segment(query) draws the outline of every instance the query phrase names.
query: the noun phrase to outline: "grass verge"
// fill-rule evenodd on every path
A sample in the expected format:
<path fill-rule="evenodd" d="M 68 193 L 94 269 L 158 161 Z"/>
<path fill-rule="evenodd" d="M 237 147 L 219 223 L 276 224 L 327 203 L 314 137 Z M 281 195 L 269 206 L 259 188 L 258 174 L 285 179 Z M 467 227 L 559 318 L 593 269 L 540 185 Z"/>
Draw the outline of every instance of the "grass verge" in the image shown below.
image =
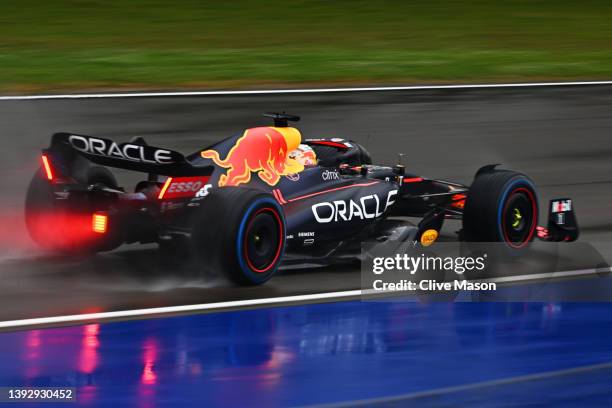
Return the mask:
<path fill-rule="evenodd" d="M 50 2 L 39 0 L 24 0 L 4 3 L 0 24 L 0 93 L 83 89 L 159 88 L 235 88 L 305 84 L 340 84 L 373 83 L 378 84 L 610 79 L 612 75 L 612 3 L 603 1 L 458 1 L 448 0 L 423 2 L 342 0 L 328 1 L 303 0 L 210 2 L 178 0 L 174 2 L 133 0 L 129 1 L 61 0 Z"/>

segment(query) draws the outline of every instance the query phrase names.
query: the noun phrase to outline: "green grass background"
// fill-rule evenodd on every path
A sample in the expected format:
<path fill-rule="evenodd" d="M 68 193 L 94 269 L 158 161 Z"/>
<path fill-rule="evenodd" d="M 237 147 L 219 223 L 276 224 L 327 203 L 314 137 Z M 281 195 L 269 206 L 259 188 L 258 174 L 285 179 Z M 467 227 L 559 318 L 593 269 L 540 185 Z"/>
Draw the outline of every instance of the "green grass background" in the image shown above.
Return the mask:
<path fill-rule="evenodd" d="M 0 92 L 19 92 L 106 88 L 215 88 L 281 86 L 300 84 L 394 84 L 586 79 L 612 79 L 612 1 L 452 1 L 363 1 L 357 0 L 233 1 L 55 0 L 4 0 L 0 9 Z"/>

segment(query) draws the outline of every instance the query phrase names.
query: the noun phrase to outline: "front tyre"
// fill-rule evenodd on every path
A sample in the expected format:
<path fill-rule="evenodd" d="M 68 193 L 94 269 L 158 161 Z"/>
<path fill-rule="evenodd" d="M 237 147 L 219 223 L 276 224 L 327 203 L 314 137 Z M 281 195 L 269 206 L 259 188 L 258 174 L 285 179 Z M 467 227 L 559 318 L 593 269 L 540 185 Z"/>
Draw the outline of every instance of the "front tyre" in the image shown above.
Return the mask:
<path fill-rule="evenodd" d="M 526 175 L 517 172 L 506 170 L 492 170 L 476 177 L 469 191 L 465 206 L 463 218 L 463 237 L 466 241 L 475 242 L 501 242 L 506 244 L 508 250 L 512 252 L 520 252 L 527 248 L 534 238 L 538 221 L 538 202 L 534 184 Z"/>
<path fill-rule="evenodd" d="M 222 274 L 235 283 L 242 285 L 259 285 L 270 279 L 278 268 L 283 256 L 285 244 L 285 227 L 284 212 L 278 203 L 270 194 L 246 188 L 225 187 L 213 191 L 201 201 L 201 206 L 197 211 L 193 225 L 192 238 L 192 246 L 195 257 L 201 269 L 211 274 Z"/>

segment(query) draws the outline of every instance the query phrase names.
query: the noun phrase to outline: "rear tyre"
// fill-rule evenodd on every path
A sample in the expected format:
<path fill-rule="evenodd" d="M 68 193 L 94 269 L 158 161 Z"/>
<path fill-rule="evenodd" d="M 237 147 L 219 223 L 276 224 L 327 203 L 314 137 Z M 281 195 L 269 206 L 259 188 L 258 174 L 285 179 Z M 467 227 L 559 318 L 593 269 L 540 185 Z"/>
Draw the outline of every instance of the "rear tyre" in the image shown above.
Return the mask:
<path fill-rule="evenodd" d="M 195 258 L 201 269 L 211 275 L 219 273 L 240 285 L 259 285 L 270 279 L 278 268 L 283 256 L 285 244 L 285 223 L 283 210 L 275 199 L 269 194 L 247 188 L 225 187 L 213 191 L 204 199 L 195 217 L 192 234 L 192 247 Z"/>
<path fill-rule="evenodd" d="M 493 170 L 477 176 L 470 188 L 465 205 L 462 234 L 464 239 L 471 242 L 500 242 L 505 243 L 508 250 L 515 253 L 521 252 L 527 248 L 534 238 L 538 221 L 538 202 L 534 184 L 526 175 L 517 172 L 505 170 Z"/>
<path fill-rule="evenodd" d="M 75 199 L 57 200 L 56 191 L 53 184 L 47 180 L 39 169 L 34 175 L 27 191 L 25 206 L 25 215 L 26 227 L 31 237 L 37 244 L 46 249 L 61 254 L 84 254 L 113 249 L 121 243 L 109 237 L 96 237 L 91 231 L 91 214 L 96 209 L 94 204 L 82 199 Z M 87 185 L 98 184 L 108 187 L 117 187 L 117 182 L 112 173 L 104 167 L 93 166 L 88 169 L 85 180 Z"/>

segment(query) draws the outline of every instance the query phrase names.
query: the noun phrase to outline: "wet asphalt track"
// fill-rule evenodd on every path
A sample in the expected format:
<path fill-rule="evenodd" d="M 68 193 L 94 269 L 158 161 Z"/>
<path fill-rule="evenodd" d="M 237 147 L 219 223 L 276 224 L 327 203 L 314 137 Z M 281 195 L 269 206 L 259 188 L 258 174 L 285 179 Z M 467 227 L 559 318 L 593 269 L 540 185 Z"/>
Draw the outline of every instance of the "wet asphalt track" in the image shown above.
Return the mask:
<path fill-rule="evenodd" d="M 468 183 L 478 166 L 489 163 L 503 163 L 505 167 L 520 170 L 530 175 L 539 187 L 541 203 L 553 197 L 569 196 L 574 198 L 582 233 L 581 240 L 592 242 L 609 263 L 612 254 L 612 87 L 550 88 L 387 92 L 328 94 L 192 97 L 30 101 L 0 101 L 0 129 L 2 140 L 0 155 L 1 189 L 0 206 L 0 320 L 78 313 L 334 291 L 360 288 L 360 275 L 354 266 L 285 271 L 264 286 L 256 288 L 231 288 L 221 282 L 201 283 L 189 281 L 181 276 L 181 268 L 161 260 L 153 246 L 130 246 L 89 259 L 58 259 L 42 254 L 29 240 L 23 227 L 22 206 L 28 182 L 37 165 L 39 149 L 48 145 L 52 132 L 65 131 L 102 136 L 124 141 L 136 135 L 144 135 L 149 143 L 174 149 L 187 153 L 247 127 L 268 123 L 258 115 L 264 111 L 285 111 L 303 116 L 299 126 L 305 137 L 343 137 L 353 139 L 367 145 L 377 163 L 395 163 L 399 152 L 406 153 L 405 163 L 410 171 L 432 177 L 447 178 Z M 452 225 L 446 230 L 450 237 L 456 228 Z M 573 262 L 571 268 L 591 266 Z"/>

